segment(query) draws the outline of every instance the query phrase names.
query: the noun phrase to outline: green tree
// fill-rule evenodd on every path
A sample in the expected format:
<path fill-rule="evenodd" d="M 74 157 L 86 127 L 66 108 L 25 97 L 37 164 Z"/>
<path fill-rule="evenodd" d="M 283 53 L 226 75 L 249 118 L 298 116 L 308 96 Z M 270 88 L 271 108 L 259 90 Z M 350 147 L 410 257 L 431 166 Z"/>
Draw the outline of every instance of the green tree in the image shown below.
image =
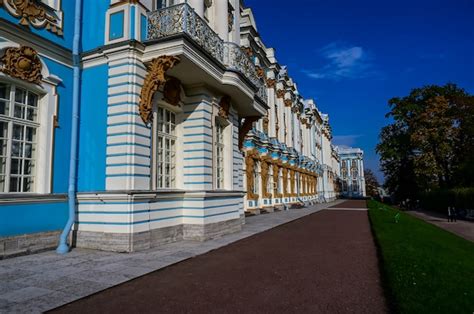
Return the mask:
<path fill-rule="evenodd" d="M 366 191 L 367 196 L 369 196 L 375 198 L 379 196 L 379 192 L 378 189 L 380 186 L 378 181 L 374 173 L 369 169 L 365 169 L 364 172 Z"/>
<path fill-rule="evenodd" d="M 393 98 L 389 100 L 390 112 L 385 116 L 394 122 L 383 128 L 380 135 L 380 142 L 376 148 L 380 156 L 382 169 L 386 177 L 385 185 L 398 199 L 413 198 L 422 192 L 438 188 L 449 188 L 461 185 L 469 185 L 473 183 L 472 179 L 465 180 L 465 172 L 473 171 L 473 153 L 473 114 L 474 98 L 462 89 L 453 84 L 448 84 L 439 87 L 434 85 L 413 89 L 408 96 L 400 98 Z"/>

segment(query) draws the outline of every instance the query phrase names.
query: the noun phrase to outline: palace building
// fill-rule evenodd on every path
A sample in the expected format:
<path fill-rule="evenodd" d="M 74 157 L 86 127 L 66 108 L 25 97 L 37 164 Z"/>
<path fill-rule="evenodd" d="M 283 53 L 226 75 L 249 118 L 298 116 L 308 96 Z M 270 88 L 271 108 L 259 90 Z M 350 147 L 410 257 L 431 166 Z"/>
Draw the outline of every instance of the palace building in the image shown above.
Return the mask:
<path fill-rule="evenodd" d="M 239 0 L 75 0 L 0 0 L 0 257 L 34 252 L 56 247 L 61 237 L 60 253 L 67 252 L 66 240 L 71 246 L 123 252 L 137 251 L 180 240 L 204 240 L 241 230 L 246 215 L 295 208 L 336 199 L 341 193 L 341 169 L 348 169 L 340 152 L 331 142 L 332 134 L 328 115 L 321 112 L 314 101 L 301 95 L 287 68 L 277 62 L 274 49 L 267 47 L 259 36 L 252 11 Z M 364 176 L 360 162 L 357 174 Z"/>
<path fill-rule="evenodd" d="M 363 152 L 360 148 L 337 147 L 336 150 L 340 158 L 340 170 L 341 178 L 342 182 L 341 187 L 342 196 L 347 197 L 366 197 L 366 190 L 364 174 L 363 156 Z"/>

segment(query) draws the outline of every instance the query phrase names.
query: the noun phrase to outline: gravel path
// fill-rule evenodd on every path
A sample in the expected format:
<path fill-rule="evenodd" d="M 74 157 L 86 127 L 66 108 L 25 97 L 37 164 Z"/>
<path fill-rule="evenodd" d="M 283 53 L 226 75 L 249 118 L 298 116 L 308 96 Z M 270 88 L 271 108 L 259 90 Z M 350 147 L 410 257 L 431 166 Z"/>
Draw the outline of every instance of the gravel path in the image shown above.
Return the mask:
<path fill-rule="evenodd" d="M 121 313 L 125 312 L 194 313 L 293 313 L 297 312 L 316 313 L 383 313 L 387 311 L 380 280 L 376 251 L 366 211 L 336 210 L 325 210 L 245 239 L 219 249 L 150 274 L 54 310 L 60 313 Z M 360 208 L 362 203 L 355 204 L 350 201 L 339 206 L 343 208 Z"/>

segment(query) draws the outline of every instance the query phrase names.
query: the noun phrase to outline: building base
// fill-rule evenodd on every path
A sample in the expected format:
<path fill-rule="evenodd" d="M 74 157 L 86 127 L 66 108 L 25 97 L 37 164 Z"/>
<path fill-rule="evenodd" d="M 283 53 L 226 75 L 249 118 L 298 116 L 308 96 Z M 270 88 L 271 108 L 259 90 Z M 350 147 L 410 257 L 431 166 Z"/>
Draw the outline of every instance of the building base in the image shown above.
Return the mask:
<path fill-rule="evenodd" d="M 50 232 L 45 232 L 21 235 L 17 236 L 7 237 L 0 238 L 0 260 L 3 259 L 17 256 L 31 254 L 53 249 L 56 248 L 59 242 L 59 238 L 61 231 L 52 231 Z"/>
<path fill-rule="evenodd" d="M 186 224 L 160 228 L 148 231 L 136 233 L 111 233 L 87 231 L 74 231 L 72 236 L 74 247 L 116 252 L 135 252 L 157 247 L 165 244 L 184 240 L 197 241 L 204 241 L 220 237 L 224 235 L 241 231 L 244 218 L 238 218 L 221 222 L 206 224 Z"/>

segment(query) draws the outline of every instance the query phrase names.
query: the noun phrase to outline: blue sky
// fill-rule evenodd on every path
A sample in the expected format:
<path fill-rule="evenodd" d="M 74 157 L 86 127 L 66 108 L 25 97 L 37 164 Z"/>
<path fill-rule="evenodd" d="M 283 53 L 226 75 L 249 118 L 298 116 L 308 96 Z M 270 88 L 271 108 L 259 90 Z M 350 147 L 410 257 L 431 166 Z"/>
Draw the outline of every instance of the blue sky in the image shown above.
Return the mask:
<path fill-rule="evenodd" d="M 379 160 L 375 150 L 380 129 L 389 122 L 383 117 L 389 110 L 387 102 L 391 97 L 407 95 L 412 88 L 430 84 L 443 84 L 453 82 L 474 94 L 474 0 L 410 0 L 387 1 L 359 0 L 303 0 L 297 1 L 269 0 L 246 0 L 245 4 L 253 10 L 260 35 L 267 46 L 275 48 L 279 63 L 288 66 L 290 76 L 294 78 L 302 95 L 306 98 L 314 98 L 323 112 L 329 113 L 335 143 L 362 148 L 365 152 L 365 165 L 376 172 L 380 180 L 383 176 L 379 171 Z"/>

